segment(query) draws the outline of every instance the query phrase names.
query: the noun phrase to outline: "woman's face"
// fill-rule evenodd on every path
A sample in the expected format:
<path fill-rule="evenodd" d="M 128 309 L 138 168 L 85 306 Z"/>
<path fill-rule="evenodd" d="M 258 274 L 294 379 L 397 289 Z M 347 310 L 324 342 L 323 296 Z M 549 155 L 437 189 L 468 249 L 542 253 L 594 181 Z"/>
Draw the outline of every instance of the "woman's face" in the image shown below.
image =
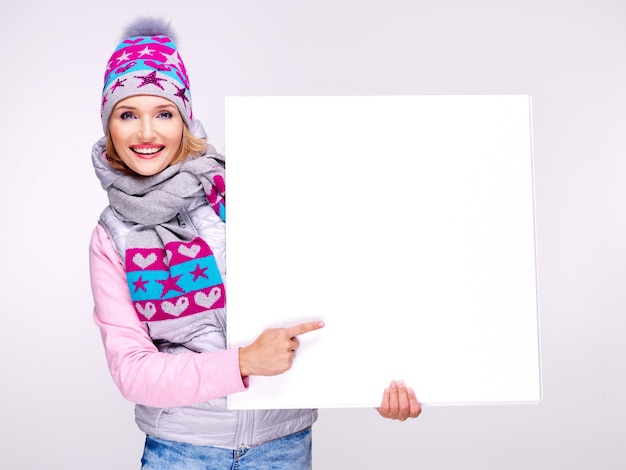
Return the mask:
<path fill-rule="evenodd" d="M 158 173 L 170 165 L 179 150 L 182 140 L 184 123 L 176 106 L 168 100 L 162 97 L 147 95 L 140 95 L 127 98 L 119 102 L 114 108 L 109 123 L 109 131 L 111 139 L 117 153 L 123 162 L 133 171 L 144 176 L 151 176 Z"/>

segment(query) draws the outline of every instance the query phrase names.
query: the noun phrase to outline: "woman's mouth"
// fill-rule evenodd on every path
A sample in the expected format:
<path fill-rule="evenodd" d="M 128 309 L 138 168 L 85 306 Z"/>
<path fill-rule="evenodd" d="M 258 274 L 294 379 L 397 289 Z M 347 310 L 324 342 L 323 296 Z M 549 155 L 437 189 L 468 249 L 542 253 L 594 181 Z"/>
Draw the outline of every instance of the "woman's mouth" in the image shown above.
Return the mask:
<path fill-rule="evenodd" d="M 149 145 L 151 146 L 133 146 L 129 148 L 141 158 L 149 158 L 153 157 L 165 148 L 164 146 Z"/>

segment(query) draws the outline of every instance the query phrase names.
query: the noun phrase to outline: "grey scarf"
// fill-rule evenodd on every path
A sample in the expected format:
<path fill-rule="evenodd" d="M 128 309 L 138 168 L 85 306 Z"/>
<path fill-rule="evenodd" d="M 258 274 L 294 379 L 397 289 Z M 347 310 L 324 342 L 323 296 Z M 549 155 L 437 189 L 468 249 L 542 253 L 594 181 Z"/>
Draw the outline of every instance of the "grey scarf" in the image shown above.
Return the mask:
<path fill-rule="evenodd" d="M 225 204 L 224 161 L 220 155 L 205 155 L 197 158 L 191 158 L 165 169 L 154 176 L 146 177 L 131 175 L 120 176 L 111 183 L 107 190 L 110 206 L 120 220 L 134 224 L 126 240 L 125 266 L 130 294 L 140 319 L 144 321 L 154 321 L 180 317 L 224 306 L 225 294 L 223 283 L 211 249 L 205 241 L 179 223 L 178 216 L 181 211 L 208 203 L 225 222 Z"/>

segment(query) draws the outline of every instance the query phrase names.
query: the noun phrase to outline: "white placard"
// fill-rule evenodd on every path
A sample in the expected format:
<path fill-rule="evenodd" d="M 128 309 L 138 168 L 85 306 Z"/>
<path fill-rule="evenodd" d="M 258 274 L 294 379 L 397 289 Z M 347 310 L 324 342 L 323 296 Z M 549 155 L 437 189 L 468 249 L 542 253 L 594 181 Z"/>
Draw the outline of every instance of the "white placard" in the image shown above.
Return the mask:
<path fill-rule="evenodd" d="M 541 398 L 534 227 L 531 116 L 531 102 L 529 96 L 230 97 L 226 100 L 228 329 L 228 344 L 233 347 L 250 343 L 267 327 L 286 326 L 309 320 L 325 320 L 325 328 L 300 337 L 301 345 L 291 371 L 276 377 L 251 377 L 249 391 L 228 396 L 230 409 L 328 407 L 367 407 L 379 405 L 383 390 L 391 379 L 405 379 L 423 404 L 451 404 L 539 402 Z"/>

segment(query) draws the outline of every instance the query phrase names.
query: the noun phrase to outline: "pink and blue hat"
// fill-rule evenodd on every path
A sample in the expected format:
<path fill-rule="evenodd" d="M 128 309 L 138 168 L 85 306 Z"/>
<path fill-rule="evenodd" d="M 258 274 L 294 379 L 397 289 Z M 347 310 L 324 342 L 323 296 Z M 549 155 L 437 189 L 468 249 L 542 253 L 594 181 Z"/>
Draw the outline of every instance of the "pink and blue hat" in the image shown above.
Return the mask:
<path fill-rule="evenodd" d="M 186 125 L 190 128 L 193 118 L 189 80 L 185 67 L 176 46 L 173 33 L 167 23 L 160 19 L 142 18 L 129 25 L 124 34 L 123 39 L 117 47 L 109 60 L 105 74 L 101 105 L 101 114 L 103 129 L 107 135 L 110 116 L 117 103 L 126 98 L 138 95 L 150 95 L 159 96 L 169 100 L 176 105 Z"/>

